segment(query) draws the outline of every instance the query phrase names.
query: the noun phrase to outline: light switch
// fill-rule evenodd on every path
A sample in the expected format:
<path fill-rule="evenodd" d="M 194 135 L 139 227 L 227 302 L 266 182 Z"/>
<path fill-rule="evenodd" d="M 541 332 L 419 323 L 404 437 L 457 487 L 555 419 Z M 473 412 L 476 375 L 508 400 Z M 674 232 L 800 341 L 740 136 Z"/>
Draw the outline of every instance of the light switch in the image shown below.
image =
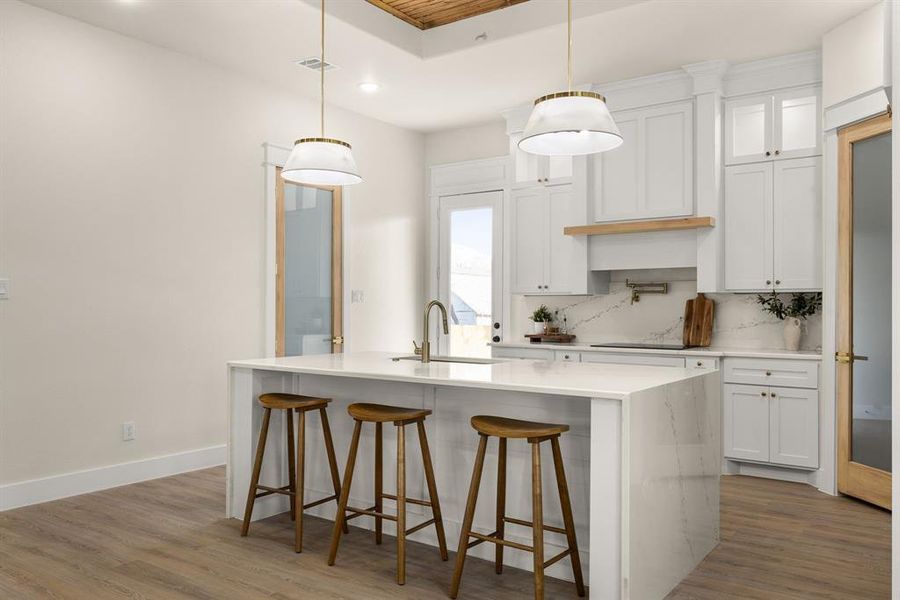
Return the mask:
<path fill-rule="evenodd" d="M 0 300 L 9 298 L 9 279 L 4 278 L 0 278 Z"/>
<path fill-rule="evenodd" d="M 351 303 L 364 303 L 364 290 L 351 290 Z"/>

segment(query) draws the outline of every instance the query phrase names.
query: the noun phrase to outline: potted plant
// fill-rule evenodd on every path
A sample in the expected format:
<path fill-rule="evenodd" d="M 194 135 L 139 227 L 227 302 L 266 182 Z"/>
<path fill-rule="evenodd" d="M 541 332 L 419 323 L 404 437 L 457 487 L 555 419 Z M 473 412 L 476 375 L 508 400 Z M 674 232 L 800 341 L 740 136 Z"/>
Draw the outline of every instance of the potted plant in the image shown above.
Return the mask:
<path fill-rule="evenodd" d="M 768 312 L 784 322 L 783 336 L 786 350 L 798 350 L 802 333 L 802 322 L 817 312 L 822 307 L 822 293 L 792 293 L 790 301 L 786 304 L 773 289 L 771 295 L 757 295 L 757 302 L 762 306 L 764 311 Z"/>
<path fill-rule="evenodd" d="M 548 307 L 542 304 L 535 310 L 530 318 L 533 322 L 533 333 L 538 334 L 545 333 L 547 326 L 552 320 L 552 316 Z"/>

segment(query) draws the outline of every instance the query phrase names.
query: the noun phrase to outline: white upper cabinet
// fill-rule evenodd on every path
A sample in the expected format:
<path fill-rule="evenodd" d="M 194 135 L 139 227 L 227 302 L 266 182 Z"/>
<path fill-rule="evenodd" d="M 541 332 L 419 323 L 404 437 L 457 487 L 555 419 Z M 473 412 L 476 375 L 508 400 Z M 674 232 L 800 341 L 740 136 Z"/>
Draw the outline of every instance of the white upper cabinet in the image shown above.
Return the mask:
<path fill-rule="evenodd" d="M 514 158 L 513 181 L 513 187 L 524 187 L 537 184 L 550 185 L 567 183 L 571 182 L 573 174 L 573 159 L 569 156 L 543 156 L 527 153 L 519 149 L 518 144 L 522 136 L 522 132 L 510 134 L 510 155 Z"/>
<path fill-rule="evenodd" d="M 675 103 L 614 113 L 614 118 L 625 141 L 617 149 L 591 156 L 592 187 L 594 200 L 594 219 L 598 222 L 684 216 L 693 214 L 693 101 Z"/>
<path fill-rule="evenodd" d="M 803 87 L 776 93 L 728 100 L 725 104 L 725 165 L 814 156 L 821 154 L 821 95 L 819 87 Z"/>
<path fill-rule="evenodd" d="M 774 289 L 781 291 L 821 290 L 822 263 L 821 230 L 820 157 L 814 157 L 729 166 L 725 170 L 725 204 L 724 227 L 725 251 L 725 287 L 727 291 L 760 291 Z"/>
<path fill-rule="evenodd" d="M 576 194 L 572 184 L 542 185 L 536 183 L 529 187 L 520 187 L 512 191 L 510 201 L 511 293 L 529 295 L 552 295 L 606 293 L 608 289 L 608 273 L 590 272 L 587 265 L 587 245 L 585 239 L 563 234 L 564 227 L 583 221 L 587 212 L 584 194 Z"/>

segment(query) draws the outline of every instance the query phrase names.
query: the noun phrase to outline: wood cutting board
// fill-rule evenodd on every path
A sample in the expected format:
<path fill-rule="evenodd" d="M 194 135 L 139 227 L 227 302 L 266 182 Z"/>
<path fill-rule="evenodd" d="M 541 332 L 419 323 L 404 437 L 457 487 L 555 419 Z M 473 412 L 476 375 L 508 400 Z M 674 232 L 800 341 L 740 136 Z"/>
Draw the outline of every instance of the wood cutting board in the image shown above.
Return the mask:
<path fill-rule="evenodd" d="M 687 301 L 685 307 L 683 330 L 683 344 L 688 347 L 708 347 L 711 343 L 714 315 L 714 302 L 706 297 L 703 293 L 699 293 L 696 298 Z"/>

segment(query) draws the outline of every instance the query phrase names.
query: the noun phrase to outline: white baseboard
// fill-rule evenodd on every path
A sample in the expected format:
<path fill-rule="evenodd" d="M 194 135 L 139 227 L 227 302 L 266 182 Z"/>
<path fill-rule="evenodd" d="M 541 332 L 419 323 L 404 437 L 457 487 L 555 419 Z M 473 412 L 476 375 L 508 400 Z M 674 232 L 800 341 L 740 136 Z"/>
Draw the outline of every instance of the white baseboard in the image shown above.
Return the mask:
<path fill-rule="evenodd" d="M 0 486 L 0 511 L 31 505 L 177 474 L 225 464 L 226 454 L 226 445 L 220 445 L 211 447 L 68 473 L 42 478 L 7 484 Z"/>

